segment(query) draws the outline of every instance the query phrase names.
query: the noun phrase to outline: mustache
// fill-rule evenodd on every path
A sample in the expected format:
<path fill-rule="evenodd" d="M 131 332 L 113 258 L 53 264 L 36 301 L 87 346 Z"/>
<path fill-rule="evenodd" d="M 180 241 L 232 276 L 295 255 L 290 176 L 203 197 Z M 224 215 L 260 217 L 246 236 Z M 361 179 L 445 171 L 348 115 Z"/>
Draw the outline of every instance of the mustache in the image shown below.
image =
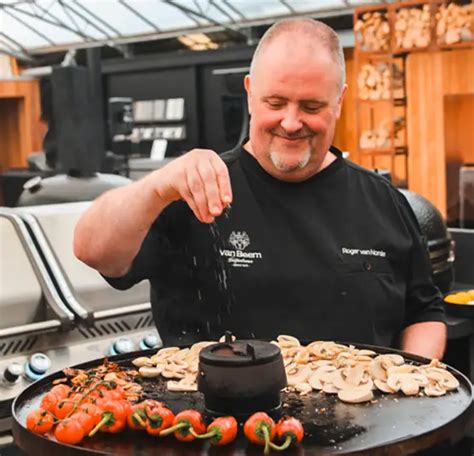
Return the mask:
<path fill-rule="evenodd" d="M 287 139 L 299 139 L 311 137 L 315 135 L 315 133 L 311 130 L 306 127 L 303 127 L 302 129 L 294 133 L 289 133 L 284 130 L 280 128 L 270 129 L 269 132 L 273 135 L 281 137 Z"/>

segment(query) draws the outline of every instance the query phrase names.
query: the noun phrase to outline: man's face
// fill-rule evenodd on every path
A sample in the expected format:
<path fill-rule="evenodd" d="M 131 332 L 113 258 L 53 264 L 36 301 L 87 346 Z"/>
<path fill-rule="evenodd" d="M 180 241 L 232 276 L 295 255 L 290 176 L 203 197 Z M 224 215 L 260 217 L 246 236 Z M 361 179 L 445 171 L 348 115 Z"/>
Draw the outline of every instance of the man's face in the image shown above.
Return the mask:
<path fill-rule="evenodd" d="M 248 96 L 248 105 L 251 116 L 250 125 L 250 139 L 246 147 L 269 174 L 281 180 L 298 182 L 309 178 L 321 169 L 334 136 L 335 124 L 340 115 L 342 99 L 345 87 L 341 94 L 339 69 L 327 50 L 321 49 L 291 47 L 291 40 L 284 38 L 277 38 L 265 48 L 259 57 L 252 77 L 246 75 L 245 84 Z"/>

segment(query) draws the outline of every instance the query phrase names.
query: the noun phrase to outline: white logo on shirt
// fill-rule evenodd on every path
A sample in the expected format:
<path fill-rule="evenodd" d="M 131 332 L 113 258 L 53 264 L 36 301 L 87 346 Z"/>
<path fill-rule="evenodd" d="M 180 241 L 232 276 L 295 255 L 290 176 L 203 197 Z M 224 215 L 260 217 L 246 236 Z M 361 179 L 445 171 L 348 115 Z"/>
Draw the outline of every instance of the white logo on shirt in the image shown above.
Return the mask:
<path fill-rule="evenodd" d="M 250 244 L 250 239 L 248 235 L 245 231 L 232 231 L 227 242 L 235 249 L 219 249 L 219 252 L 222 257 L 226 257 L 229 264 L 234 267 L 247 268 L 254 264 L 255 260 L 263 259 L 263 254 L 260 252 L 243 252 Z"/>
<path fill-rule="evenodd" d="M 250 243 L 250 239 L 248 235 L 245 231 L 232 231 L 232 232 L 229 237 L 229 243 L 235 248 L 239 250 L 244 250 Z"/>

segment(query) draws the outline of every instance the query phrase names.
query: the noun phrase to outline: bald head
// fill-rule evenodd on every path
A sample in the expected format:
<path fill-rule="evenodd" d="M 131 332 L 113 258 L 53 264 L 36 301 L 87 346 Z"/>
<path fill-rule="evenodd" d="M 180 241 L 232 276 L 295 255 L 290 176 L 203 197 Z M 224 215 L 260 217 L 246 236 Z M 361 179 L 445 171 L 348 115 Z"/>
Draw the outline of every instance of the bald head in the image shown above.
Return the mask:
<path fill-rule="evenodd" d="M 254 77 L 257 72 L 261 55 L 271 50 L 273 44 L 279 41 L 280 47 L 282 42 L 286 42 L 289 52 L 296 47 L 305 48 L 311 53 L 315 53 L 327 51 L 330 57 L 338 67 L 340 76 L 339 85 L 341 91 L 345 83 L 345 69 L 344 56 L 339 39 L 335 31 L 324 23 L 308 18 L 300 19 L 286 19 L 278 22 L 271 26 L 265 33 L 260 40 L 252 59 L 250 71 L 250 76 Z"/>

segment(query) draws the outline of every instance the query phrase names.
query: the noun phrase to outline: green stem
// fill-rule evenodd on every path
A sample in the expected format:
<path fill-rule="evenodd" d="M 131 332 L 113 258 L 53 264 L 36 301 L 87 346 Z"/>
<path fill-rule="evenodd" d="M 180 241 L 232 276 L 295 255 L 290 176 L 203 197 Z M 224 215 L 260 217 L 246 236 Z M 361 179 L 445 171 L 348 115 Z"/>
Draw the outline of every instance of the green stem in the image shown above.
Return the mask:
<path fill-rule="evenodd" d="M 141 426 L 145 428 L 146 427 L 146 423 L 143 419 L 138 412 L 136 412 L 132 414 L 132 419 L 136 421 Z"/>
<path fill-rule="evenodd" d="M 160 432 L 159 436 L 166 436 L 171 434 L 180 429 L 186 428 L 190 428 L 189 424 L 186 422 L 179 422 L 179 423 Z"/>
<path fill-rule="evenodd" d="M 211 431 L 208 432 L 204 434 L 197 434 L 192 427 L 189 430 L 190 434 L 194 436 L 195 438 L 200 439 L 212 438 L 216 436 L 218 433 L 217 429 L 216 428 L 212 428 Z"/>
<path fill-rule="evenodd" d="M 70 402 L 74 402 L 74 405 L 70 412 L 64 418 L 68 418 L 75 412 L 82 401 L 100 386 L 103 384 L 110 384 L 110 382 L 102 380 L 97 383 L 94 387 L 82 394 L 81 398 L 77 401 L 68 401 Z"/>
<path fill-rule="evenodd" d="M 275 450 L 279 451 L 283 451 L 287 449 L 291 444 L 293 440 L 293 438 L 291 435 L 287 435 L 286 438 L 286 439 L 282 445 L 277 445 L 271 442 L 269 444 L 270 447 Z"/>
<path fill-rule="evenodd" d="M 261 427 L 261 431 L 264 437 L 265 442 L 264 453 L 265 455 L 269 454 L 270 450 L 270 437 L 269 430 L 266 424 Z"/>
<path fill-rule="evenodd" d="M 92 430 L 88 435 L 90 436 L 88 437 L 93 437 L 101 427 L 109 422 L 113 416 L 114 415 L 110 412 L 104 412 L 101 420 Z"/>

